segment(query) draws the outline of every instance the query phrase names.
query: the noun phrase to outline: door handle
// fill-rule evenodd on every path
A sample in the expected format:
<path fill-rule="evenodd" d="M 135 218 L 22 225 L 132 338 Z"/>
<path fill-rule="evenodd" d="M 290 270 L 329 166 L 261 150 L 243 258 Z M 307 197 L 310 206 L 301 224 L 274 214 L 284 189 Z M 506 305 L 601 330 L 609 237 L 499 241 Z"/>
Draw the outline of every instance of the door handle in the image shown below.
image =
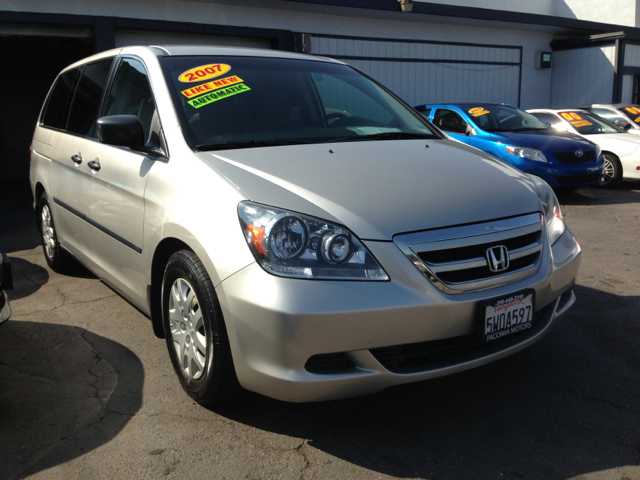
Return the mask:
<path fill-rule="evenodd" d="M 80 154 L 76 155 L 73 155 L 71 158 L 73 162 L 77 165 L 81 164 L 83 160 Z"/>
<path fill-rule="evenodd" d="M 97 158 L 94 160 L 89 162 L 88 165 L 93 171 L 98 171 L 101 169 L 101 165 L 98 158 Z"/>

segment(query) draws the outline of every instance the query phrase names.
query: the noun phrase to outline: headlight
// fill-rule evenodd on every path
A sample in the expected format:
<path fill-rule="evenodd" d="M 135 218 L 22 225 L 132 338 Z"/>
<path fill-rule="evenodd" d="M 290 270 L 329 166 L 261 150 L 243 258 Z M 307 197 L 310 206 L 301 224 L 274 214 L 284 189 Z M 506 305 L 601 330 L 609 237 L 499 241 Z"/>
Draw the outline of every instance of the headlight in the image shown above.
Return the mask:
<path fill-rule="evenodd" d="M 278 276 L 311 279 L 359 280 L 369 280 L 386 281 L 390 278 L 362 243 L 346 228 L 321 219 L 286 211 L 249 202 L 241 202 L 238 207 L 240 222 L 247 242 L 258 263 L 267 271 Z"/>
<path fill-rule="evenodd" d="M 531 160 L 545 163 L 549 163 L 545 156 L 542 152 L 536 149 L 520 147 L 512 146 L 505 146 L 505 147 L 509 153 Z"/>
<path fill-rule="evenodd" d="M 549 244 L 552 245 L 557 241 L 564 232 L 565 228 L 565 224 L 559 203 L 555 194 L 549 185 L 544 180 L 532 175 L 528 175 L 535 185 L 538 193 L 539 198 L 542 204 L 546 223 Z"/>

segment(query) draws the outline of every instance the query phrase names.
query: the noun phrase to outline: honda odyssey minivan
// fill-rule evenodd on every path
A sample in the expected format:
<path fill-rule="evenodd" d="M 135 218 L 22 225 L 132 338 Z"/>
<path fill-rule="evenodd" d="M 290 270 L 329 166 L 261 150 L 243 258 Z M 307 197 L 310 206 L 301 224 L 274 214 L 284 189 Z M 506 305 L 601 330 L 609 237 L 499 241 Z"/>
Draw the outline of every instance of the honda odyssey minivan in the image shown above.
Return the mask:
<path fill-rule="evenodd" d="M 46 260 L 53 270 L 63 272 L 72 258 L 78 260 L 148 316 L 156 336 L 166 339 L 169 356 L 182 387 L 199 403 L 208 407 L 229 400 L 245 389 L 287 401 L 302 402 L 335 399 L 380 391 L 390 386 L 452 374 L 508 356 L 538 341 L 572 307 L 581 249 L 567 225 L 552 189 L 544 182 L 478 150 L 451 140 L 381 85 L 346 64 L 326 58 L 283 52 L 232 48 L 171 46 L 163 47 L 129 47 L 100 53 L 63 69 L 50 90 L 33 135 L 30 176 L 36 215 Z"/>

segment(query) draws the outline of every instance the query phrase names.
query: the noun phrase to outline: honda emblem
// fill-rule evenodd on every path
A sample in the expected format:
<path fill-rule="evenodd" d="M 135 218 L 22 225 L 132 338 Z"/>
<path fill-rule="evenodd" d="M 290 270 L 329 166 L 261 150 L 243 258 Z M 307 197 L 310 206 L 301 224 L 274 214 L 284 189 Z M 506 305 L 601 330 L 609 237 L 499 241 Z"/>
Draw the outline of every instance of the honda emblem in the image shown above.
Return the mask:
<path fill-rule="evenodd" d="M 500 245 L 487 249 L 486 254 L 487 261 L 489 268 L 492 272 L 500 272 L 508 269 L 509 265 L 509 253 L 507 247 Z"/>

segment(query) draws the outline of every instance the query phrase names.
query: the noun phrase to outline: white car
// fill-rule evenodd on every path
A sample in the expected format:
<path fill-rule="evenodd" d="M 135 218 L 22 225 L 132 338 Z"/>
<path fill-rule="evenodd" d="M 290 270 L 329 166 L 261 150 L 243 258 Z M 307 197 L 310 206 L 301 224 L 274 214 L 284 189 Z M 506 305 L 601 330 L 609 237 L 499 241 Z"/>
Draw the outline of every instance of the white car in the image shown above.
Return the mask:
<path fill-rule="evenodd" d="M 533 109 L 527 111 L 550 125 L 557 130 L 579 135 L 599 145 L 605 157 L 605 166 L 600 182 L 600 186 L 613 186 L 619 183 L 624 179 L 640 179 L 640 137 L 626 133 L 624 129 L 595 114 L 584 110 L 572 109 L 553 110 L 549 109 Z"/>

